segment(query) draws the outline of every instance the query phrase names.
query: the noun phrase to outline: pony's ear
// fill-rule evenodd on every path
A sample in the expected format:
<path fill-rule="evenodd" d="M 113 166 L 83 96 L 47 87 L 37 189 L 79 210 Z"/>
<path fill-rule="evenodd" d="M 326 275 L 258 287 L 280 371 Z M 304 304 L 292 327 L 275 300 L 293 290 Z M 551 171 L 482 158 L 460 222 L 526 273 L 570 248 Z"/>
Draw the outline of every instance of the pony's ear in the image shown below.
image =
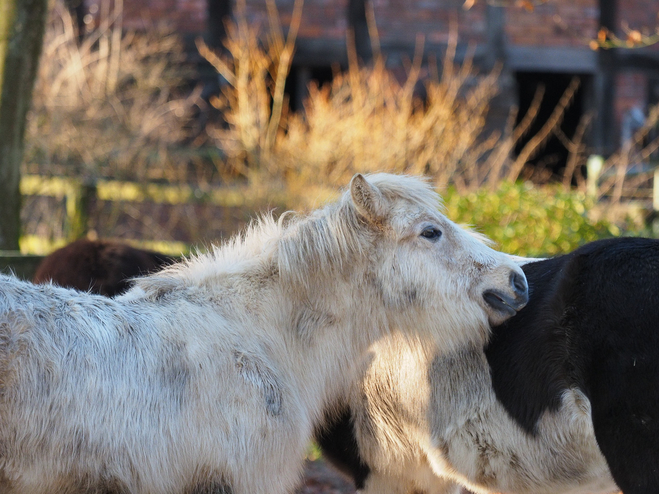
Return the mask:
<path fill-rule="evenodd" d="M 385 215 L 385 202 L 383 197 L 379 190 L 368 182 L 363 175 L 357 174 L 353 176 L 350 185 L 350 191 L 352 200 L 359 214 L 372 223 L 380 223 L 383 219 Z"/>

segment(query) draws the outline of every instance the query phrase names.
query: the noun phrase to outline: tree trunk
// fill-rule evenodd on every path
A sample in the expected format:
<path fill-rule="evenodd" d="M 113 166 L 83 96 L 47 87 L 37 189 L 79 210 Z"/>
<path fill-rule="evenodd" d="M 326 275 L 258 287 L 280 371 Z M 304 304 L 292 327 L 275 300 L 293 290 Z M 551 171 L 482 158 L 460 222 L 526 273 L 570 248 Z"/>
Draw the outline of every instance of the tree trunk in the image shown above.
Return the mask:
<path fill-rule="evenodd" d="M 45 22 L 48 6 L 48 0 L 0 0 L 0 250 L 17 250 L 20 231 L 20 195 L 19 186 L 26 115 L 30 105 L 33 86 L 42 45 Z"/>

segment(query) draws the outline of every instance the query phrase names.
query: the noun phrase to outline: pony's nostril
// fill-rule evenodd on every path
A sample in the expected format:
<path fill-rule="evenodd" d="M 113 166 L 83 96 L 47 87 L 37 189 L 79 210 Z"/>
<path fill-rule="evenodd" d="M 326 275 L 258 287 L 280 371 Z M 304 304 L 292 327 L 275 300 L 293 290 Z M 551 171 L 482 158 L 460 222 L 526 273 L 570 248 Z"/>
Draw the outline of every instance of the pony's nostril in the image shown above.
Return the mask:
<path fill-rule="evenodd" d="M 521 296 L 528 296 L 528 287 L 527 282 L 525 276 L 517 272 L 513 271 L 510 277 L 510 282 L 516 295 Z"/>

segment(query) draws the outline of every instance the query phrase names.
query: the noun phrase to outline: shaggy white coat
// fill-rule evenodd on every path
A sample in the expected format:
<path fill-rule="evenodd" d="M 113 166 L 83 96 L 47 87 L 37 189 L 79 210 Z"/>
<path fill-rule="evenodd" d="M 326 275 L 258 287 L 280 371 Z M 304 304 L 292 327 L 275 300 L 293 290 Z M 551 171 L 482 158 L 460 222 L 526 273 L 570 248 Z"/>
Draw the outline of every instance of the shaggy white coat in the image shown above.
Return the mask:
<path fill-rule="evenodd" d="M 371 347 L 371 358 L 350 400 L 361 455 L 371 469 L 363 494 L 459 494 L 464 486 L 476 493 L 529 494 L 604 494 L 618 491 L 595 439 L 588 399 L 577 389 L 567 391 L 563 397 L 562 406 L 557 412 L 546 412 L 539 422 L 536 436 L 530 435 L 511 419 L 496 397 L 492 385 L 488 363 L 481 345 L 468 345 L 457 351 L 447 353 L 435 345 L 422 344 L 395 334 L 382 339 Z"/>
<path fill-rule="evenodd" d="M 357 174 L 341 201 L 307 216 L 276 222 L 266 218 L 225 246 L 139 280 L 130 292 L 114 300 L 49 285 L 37 286 L 6 276 L 0 277 L 0 492 L 7 494 L 130 493 L 158 494 L 175 493 L 274 494 L 292 492 L 298 480 L 307 444 L 326 407 L 346 394 L 354 382 L 356 363 L 381 335 L 398 331 L 432 342 L 445 352 L 484 340 L 489 322 L 500 322 L 507 317 L 488 306 L 481 295 L 487 288 L 510 294 L 510 273 L 522 271 L 506 257 L 479 242 L 438 213 L 439 199 L 426 183 L 414 178 L 379 174 L 367 178 Z"/>

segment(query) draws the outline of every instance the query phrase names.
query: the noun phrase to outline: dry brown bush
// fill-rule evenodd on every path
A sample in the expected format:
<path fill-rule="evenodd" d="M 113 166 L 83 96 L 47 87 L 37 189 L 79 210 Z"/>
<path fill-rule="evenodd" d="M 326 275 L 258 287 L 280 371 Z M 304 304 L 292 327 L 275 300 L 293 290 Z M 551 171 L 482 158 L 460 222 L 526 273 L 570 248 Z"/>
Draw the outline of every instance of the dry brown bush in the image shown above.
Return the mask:
<path fill-rule="evenodd" d="M 337 184 L 344 183 L 357 171 L 366 172 L 383 171 L 429 175 L 439 186 L 458 176 L 465 185 L 476 186 L 488 178 L 478 174 L 478 164 L 496 141 L 482 138 L 489 102 L 496 93 L 496 72 L 479 79 L 469 88 L 472 76 L 470 64 L 466 64 L 454 72 L 451 63 L 445 63 L 442 77 L 426 82 L 427 101 L 422 102 L 413 92 L 418 79 L 419 58 L 402 84 L 388 71 L 381 57 L 370 67 L 358 67 L 354 60 L 347 73 L 337 75 L 331 84 L 321 88 L 311 87 L 304 114 L 290 115 L 285 133 L 281 133 L 276 151 L 285 171 L 303 182 Z"/>
<path fill-rule="evenodd" d="M 659 126 L 659 104 L 649 108 L 644 125 L 609 158 L 603 161 L 599 173 L 599 179 L 591 181 L 591 193 L 597 201 L 597 206 L 593 212 L 593 216 L 622 224 L 627 223 L 631 229 L 643 229 L 648 219 L 648 211 L 652 211 L 651 218 L 657 215 L 652 208 L 656 206 L 659 182 L 655 180 L 656 169 L 659 164 L 659 137 L 657 133 Z M 654 231 L 645 233 L 659 235 L 656 220 L 652 220 Z"/>
<path fill-rule="evenodd" d="M 200 42 L 200 50 L 228 83 L 212 103 L 223 112 L 226 125 L 208 130 L 226 159 L 217 165 L 224 178 L 246 177 L 253 202 L 273 206 L 273 190 L 286 200 L 275 203 L 285 207 L 307 207 L 330 196 L 356 172 L 384 171 L 428 175 L 440 189 L 452 184 L 461 194 L 485 187 L 494 191 L 503 181 L 515 181 L 523 172 L 525 165 L 553 134 L 559 137 L 570 152 L 564 183 L 567 189 L 573 181 L 585 187 L 581 171 L 590 152 L 583 141 L 590 120 L 586 117 L 571 140 L 560 133 L 560 122 L 577 89 L 577 82 L 572 83 L 546 125 L 513 157 L 514 145 L 526 136 L 541 103 L 542 90 L 518 126 L 513 114 L 502 133 L 485 130 L 490 102 L 497 92 L 497 71 L 479 75 L 468 59 L 460 66 L 454 65 L 455 34 L 439 68 L 430 60 L 428 74 L 422 75 L 422 42 L 402 79 L 389 70 L 375 43 L 373 64 L 359 63 L 353 48 L 349 53 L 349 68 L 323 87 L 311 86 L 302 112 L 290 113 L 283 86 L 290 69 L 301 15 L 302 0 L 297 0 L 286 37 L 280 23 L 273 0 L 269 0 L 270 26 L 265 37 L 240 14 L 245 4 L 238 0 L 236 22 L 229 25 L 225 55 L 215 55 Z M 185 164 L 176 158 L 177 147 L 188 137 L 198 96 L 182 90 L 187 77 L 179 40 L 166 30 L 122 34 L 120 10 L 112 13 L 80 41 L 67 10 L 58 2 L 51 16 L 28 131 L 25 172 L 94 178 L 105 177 L 139 180 L 188 181 L 189 175 Z M 112 205 L 98 207 L 104 219 L 90 225 L 102 235 L 138 238 L 182 239 L 193 244 L 225 234 L 245 219 L 236 212 L 236 222 L 223 223 L 217 209 L 192 206 L 151 208 Z M 659 144 L 656 140 L 644 147 L 639 144 L 646 134 L 638 133 L 636 142 L 608 160 L 596 194 L 609 202 L 622 203 L 637 179 L 626 175 L 629 164 L 648 157 Z M 27 207 L 24 217 L 40 218 L 52 211 L 52 203 Z M 58 238 L 60 231 L 42 232 L 43 226 L 61 223 L 45 219 L 37 225 L 26 223 L 27 231 Z M 645 133 L 656 123 L 658 110 L 650 115 Z M 423 83 L 426 97 L 422 102 L 415 91 Z"/>
<path fill-rule="evenodd" d="M 212 131 L 219 146 L 225 151 L 230 169 L 257 181 L 283 181 L 289 188 L 342 185 L 354 172 L 384 171 L 427 174 L 443 185 L 456 174 L 466 178 L 470 185 L 479 185 L 488 179 L 488 173 L 474 173 L 474 166 L 492 151 L 498 139 L 482 137 L 489 102 L 496 93 L 496 72 L 475 79 L 470 62 L 457 69 L 452 64 L 452 51 L 447 55 L 440 78 L 431 79 L 426 84 L 427 101 L 423 102 L 413 92 L 419 80 L 421 56 L 415 58 L 405 81 L 401 82 L 386 68 L 384 58 L 379 55 L 372 66 L 360 66 L 352 49 L 349 71 L 335 76 L 331 84 L 322 87 L 310 86 L 304 112 L 289 114 L 282 87 L 290 64 L 296 28 L 300 17 L 301 1 L 295 11 L 286 43 L 283 38 L 275 9 L 270 1 L 271 30 L 267 39 L 260 43 L 257 29 L 248 25 L 238 9 L 238 22 L 229 26 L 226 46 L 229 56 L 217 57 L 201 44 L 201 51 L 229 83 L 214 104 L 224 112 L 228 126 Z"/>
<path fill-rule="evenodd" d="M 428 175 L 439 188 L 451 184 L 462 192 L 485 186 L 495 188 L 502 180 L 516 180 L 527 160 L 537 152 L 551 135 L 553 127 L 559 125 L 578 85 L 571 85 L 547 126 L 522 149 L 517 159 L 511 159 L 512 149 L 534 121 L 542 97 L 541 93 L 519 126 L 513 129 L 514 117 L 503 132 L 485 130 L 490 101 L 497 93 L 498 68 L 487 74 L 478 74 L 468 58 L 460 67 L 454 64 L 457 35 L 453 33 L 440 70 L 429 59 L 429 75 L 423 78 L 425 101 L 414 91 L 421 83 L 423 43 L 419 41 L 416 55 L 402 81 L 389 70 L 374 38 L 374 62 L 368 65 L 359 63 L 354 48 L 350 49 L 348 71 L 336 73 L 332 82 L 321 87 L 312 84 L 302 112 L 291 114 L 282 87 L 289 69 L 303 2 L 296 2 L 288 37 L 285 41 L 273 1 L 269 0 L 270 28 L 267 37 L 259 37 L 259 29 L 246 23 L 243 3 L 238 2 L 236 23 L 229 23 L 225 54 L 218 56 L 199 42 L 200 51 L 215 67 L 228 83 L 214 103 L 225 115 L 227 125 L 209 131 L 226 155 L 226 170 L 246 177 L 253 183 L 279 183 L 292 193 L 334 187 L 344 184 L 354 172 L 384 171 Z M 371 15 L 371 33 L 377 32 Z"/>
<path fill-rule="evenodd" d="M 164 27 L 155 27 L 143 33 L 122 32 L 121 1 L 99 19 L 99 26 L 80 39 L 75 24 L 62 1 L 58 0 L 53 7 L 48 21 L 43 52 L 33 98 L 33 107 L 28 123 L 24 171 L 32 173 L 71 175 L 91 178 L 108 177 L 138 180 L 157 179 L 175 181 L 185 178 L 185 168 L 171 155 L 189 136 L 195 106 L 200 102 L 196 91 L 183 90 L 191 75 L 185 64 L 180 40 Z"/>
<path fill-rule="evenodd" d="M 498 70 L 478 75 L 468 57 L 460 67 L 453 64 L 457 36 L 453 32 L 440 71 L 429 61 L 429 74 L 423 78 L 426 97 L 423 102 L 414 92 L 421 82 L 422 42 L 418 46 L 416 55 L 402 81 L 390 71 L 378 49 L 377 36 L 373 40 L 374 62 L 368 65 L 359 63 L 353 47 L 348 53 L 349 67 L 345 72 L 335 74 L 332 82 L 321 87 L 312 84 L 302 112 L 289 113 L 283 87 L 294 48 L 295 36 L 301 16 L 302 0 L 296 2 L 288 37 L 285 41 L 273 0 L 267 0 L 270 18 L 270 28 L 266 37 L 260 37 L 258 28 L 248 25 L 243 14 L 243 4 L 238 1 L 237 22 L 229 25 L 225 56 L 217 56 L 200 43 L 200 50 L 229 83 L 214 103 L 226 116 L 227 126 L 209 131 L 228 158 L 225 170 L 242 175 L 254 184 L 277 183 L 294 197 L 308 196 L 322 200 L 324 191 L 343 184 L 356 172 L 387 171 L 397 173 L 426 174 L 440 189 L 452 184 L 461 194 L 483 187 L 494 190 L 502 183 L 530 177 L 542 183 L 550 178 L 550 173 L 526 168 L 527 162 L 540 152 L 549 139 L 556 136 L 569 152 L 562 182 L 567 189 L 576 184 L 584 193 L 586 189 L 584 170 L 591 151 L 584 142 L 593 116 L 586 114 L 572 137 L 561 132 L 561 123 L 580 85 L 577 77 L 572 81 L 549 118 L 536 135 L 527 136 L 541 105 L 544 90 L 540 88 L 527 113 L 516 127 L 514 110 L 503 132 L 487 132 L 486 121 L 491 101 L 497 93 Z M 645 127 L 638 132 L 631 143 L 623 147 L 604 163 L 602 179 L 596 183 L 595 198 L 605 198 L 608 212 L 620 210 L 625 216 L 629 199 L 645 195 L 649 174 L 629 174 L 630 166 L 636 163 L 646 163 L 659 146 L 659 140 L 648 141 L 647 134 L 659 121 L 659 108 L 650 110 Z M 515 155 L 514 150 L 522 138 L 527 142 Z M 377 34 L 372 15 L 370 33 Z"/>

